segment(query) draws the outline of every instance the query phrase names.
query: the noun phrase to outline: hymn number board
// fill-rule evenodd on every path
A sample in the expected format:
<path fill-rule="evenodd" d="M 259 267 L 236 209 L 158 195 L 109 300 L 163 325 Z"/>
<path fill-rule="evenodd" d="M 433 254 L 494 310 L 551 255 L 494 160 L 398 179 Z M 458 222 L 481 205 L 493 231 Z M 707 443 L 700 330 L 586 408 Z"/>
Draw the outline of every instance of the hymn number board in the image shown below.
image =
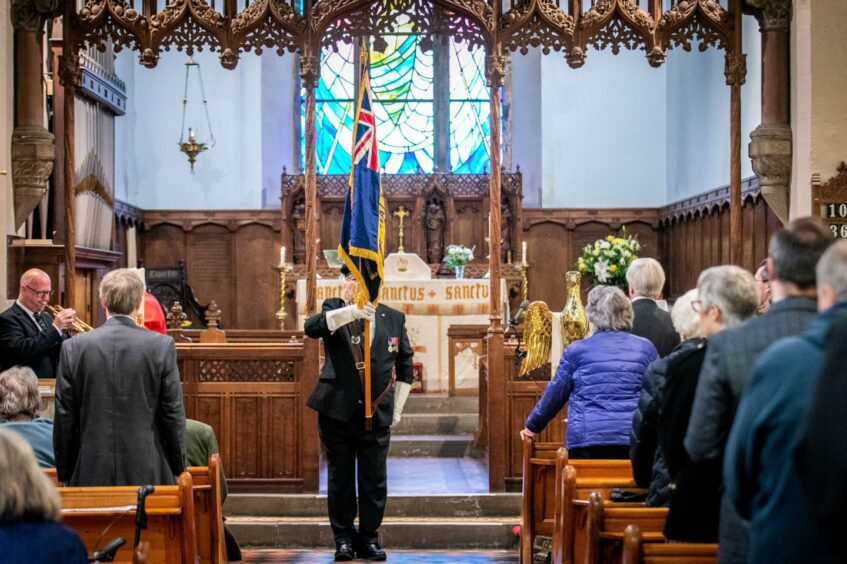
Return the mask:
<path fill-rule="evenodd" d="M 836 239 L 847 239 L 847 202 L 839 203 L 824 203 L 824 218 L 827 222 L 833 234 Z"/>
<path fill-rule="evenodd" d="M 825 183 L 821 183 L 818 175 L 813 175 L 812 188 L 813 208 L 827 224 L 835 239 L 847 239 L 847 166 L 843 161 L 837 170 L 838 174 Z"/>

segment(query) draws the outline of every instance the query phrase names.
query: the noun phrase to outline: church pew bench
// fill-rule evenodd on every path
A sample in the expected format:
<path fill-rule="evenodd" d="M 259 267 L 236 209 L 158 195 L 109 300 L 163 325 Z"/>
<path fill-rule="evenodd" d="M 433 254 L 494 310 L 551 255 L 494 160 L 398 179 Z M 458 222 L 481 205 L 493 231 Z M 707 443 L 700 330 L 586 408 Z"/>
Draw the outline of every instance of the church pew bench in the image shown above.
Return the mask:
<path fill-rule="evenodd" d="M 630 523 L 624 531 L 622 564 L 715 564 L 717 560 L 718 545 L 706 543 L 666 543 L 648 542 L 639 526 Z"/>
<path fill-rule="evenodd" d="M 111 540 L 117 537 L 126 538 L 127 544 L 118 551 L 115 562 L 131 563 L 135 524 L 135 512 L 138 488 L 131 486 L 122 487 L 66 487 L 58 488 L 62 501 L 62 520 L 79 534 L 89 554 L 104 546 Z M 192 492 L 192 477 L 187 471 L 180 475 L 176 486 L 159 486 L 146 498 L 146 511 L 148 518 L 148 527 L 141 532 L 141 539 L 150 543 L 148 562 L 168 564 L 194 564 L 197 560 L 194 499 Z"/>
<path fill-rule="evenodd" d="M 620 507 L 616 504 L 607 504 L 598 492 L 593 492 L 589 497 L 587 505 L 587 519 L 584 531 L 577 531 L 577 536 L 584 537 L 584 543 L 577 540 L 576 545 L 585 544 L 585 553 L 576 555 L 575 562 L 582 564 L 593 564 L 621 562 L 625 532 L 628 526 L 633 525 L 641 531 L 641 539 L 645 542 L 665 542 L 663 531 L 668 512 L 666 507 Z"/>
<path fill-rule="evenodd" d="M 220 459 L 219 454 L 215 453 L 209 457 L 208 466 L 204 467 L 188 467 L 186 471 L 192 476 L 192 488 L 195 516 L 197 551 L 201 564 L 218 564 L 227 562 L 223 522 Z"/>
<path fill-rule="evenodd" d="M 600 495 L 604 504 L 621 508 L 643 508 L 645 504 L 638 502 L 616 502 L 608 501 L 614 488 L 637 489 L 631 476 L 631 469 L 628 473 L 620 467 L 628 468 L 629 461 L 612 460 L 606 461 L 574 460 L 562 467 L 554 524 L 551 559 L 553 563 L 568 563 L 581 562 L 586 550 L 586 535 L 581 533 L 587 528 L 589 499 L 592 494 Z M 606 476 L 596 477 L 592 476 L 594 470 Z M 614 476 L 616 466 L 617 477 Z"/>
<path fill-rule="evenodd" d="M 536 535 L 552 536 L 555 554 L 556 531 L 562 528 L 562 516 L 564 472 L 569 463 L 579 474 L 581 482 L 580 487 L 572 493 L 586 500 L 589 493 L 597 489 L 607 494 L 614 488 L 635 487 L 629 460 L 568 460 L 567 450 L 559 445 L 548 443 L 538 443 L 532 438 L 522 440 L 523 452 L 523 486 L 521 516 L 520 561 L 528 563 L 532 561 L 532 549 Z"/>

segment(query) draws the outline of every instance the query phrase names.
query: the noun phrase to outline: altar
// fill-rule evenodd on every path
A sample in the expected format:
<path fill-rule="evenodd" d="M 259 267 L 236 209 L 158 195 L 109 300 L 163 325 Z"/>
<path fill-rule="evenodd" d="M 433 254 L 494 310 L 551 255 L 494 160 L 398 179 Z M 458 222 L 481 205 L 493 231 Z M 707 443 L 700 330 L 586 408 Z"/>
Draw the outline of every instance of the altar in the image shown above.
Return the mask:
<path fill-rule="evenodd" d="M 451 325 L 487 325 L 489 321 L 490 301 L 490 290 L 489 279 L 450 279 L 386 280 L 382 288 L 381 303 L 405 313 L 407 332 L 415 353 L 415 361 L 423 365 L 423 385 L 426 392 L 446 392 L 448 388 L 449 362 L 448 329 Z M 322 279 L 317 281 L 317 308 L 321 309 L 324 299 L 341 296 L 343 281 Z M 296 291 L 298 329 L 302 329 L 306 315 L 306 280 L 298 280 Z M 459 370 L 456 378 L 470 379 L 474 376 L 466 370 Z M 506 284 L 501 284 L 501 301 L 505 303 L 507 294 Z M 476 387 L 476 382 L 456 381 L 462 387 Z"/>

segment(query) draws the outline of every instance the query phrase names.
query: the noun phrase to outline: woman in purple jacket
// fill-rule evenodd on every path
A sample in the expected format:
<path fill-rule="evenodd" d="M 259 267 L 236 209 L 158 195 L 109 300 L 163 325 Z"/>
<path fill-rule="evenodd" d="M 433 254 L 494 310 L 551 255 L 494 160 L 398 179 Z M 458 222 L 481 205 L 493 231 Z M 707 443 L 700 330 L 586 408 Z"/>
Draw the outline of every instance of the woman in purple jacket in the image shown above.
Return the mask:
<path fill-rule="evenodd" d="M 590 326 L 590 336 L 567 347 L 563 354 L 555 376 L 526 421 L 522 436 L 536 437 L 567 402 L 568 407 L 565 443 L 570 458 L 613 459 L 628 459 L 630 426 L 640 393 L 642 377 L 648 365 L 659 357 L 651 341 L 631 334 L 633 315 L 630 301 L 619 288 L 610 286 L 596 286 L 589 292 L 586 313 Z"/>

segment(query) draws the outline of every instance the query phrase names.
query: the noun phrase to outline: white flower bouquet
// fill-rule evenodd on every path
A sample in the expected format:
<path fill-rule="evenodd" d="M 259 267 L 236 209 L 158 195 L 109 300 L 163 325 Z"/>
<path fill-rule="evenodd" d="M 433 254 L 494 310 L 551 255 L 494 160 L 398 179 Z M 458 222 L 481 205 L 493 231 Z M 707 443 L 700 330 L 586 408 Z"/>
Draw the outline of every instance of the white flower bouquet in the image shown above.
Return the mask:
<path fill-rule="evenodd" d="M 463 266 L 474 258 L 473 252 L 475 248 L 468 248 L 462 245 L 451 245 L 453 244 L 447 246 L 447 253 L 443 260 L 444 265 L 449 268 L 454 270 L 458 267 Z"/>
<path fill-rule="evenodd" d="M 603 239 L 596 240 L 593 245 L 589 244 L 583 250 L 576 263 L 577 270 L 590 279 L 594 284 L 612 285 L 626 287 L 626 272 L 628 267 L 638 256 L 640 245 L 637 237 L 631 235 L 627 236 L 624 228 L 620 237 L 610 235 Z"/>

